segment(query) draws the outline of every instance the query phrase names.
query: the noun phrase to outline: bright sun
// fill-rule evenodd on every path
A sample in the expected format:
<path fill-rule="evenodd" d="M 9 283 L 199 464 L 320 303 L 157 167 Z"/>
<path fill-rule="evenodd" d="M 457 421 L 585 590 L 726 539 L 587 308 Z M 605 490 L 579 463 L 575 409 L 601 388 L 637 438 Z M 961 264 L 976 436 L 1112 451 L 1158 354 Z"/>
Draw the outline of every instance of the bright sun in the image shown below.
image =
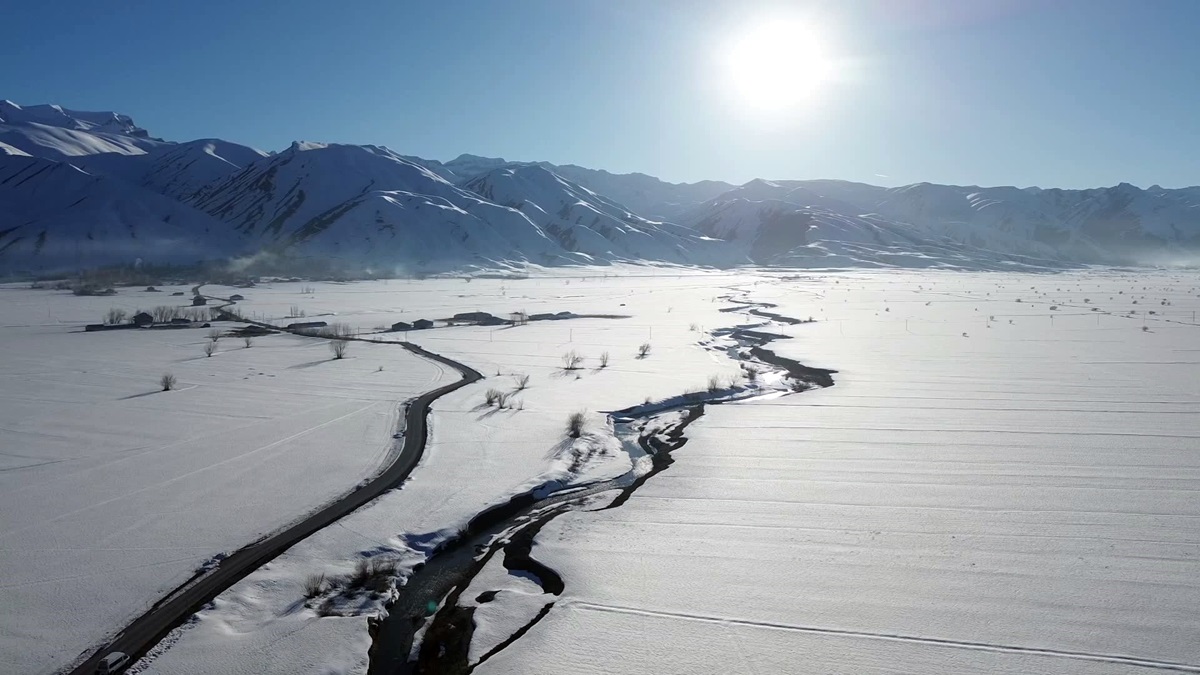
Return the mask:
<path fill-rule="evenodd" d="M 820 94 L 821 88 L 835 76 L 835 65 L 813 25 L 796 20 L 778 19 L 753 25 L 739 34 L 727 47 L 722 56 L 726 80 L 736 101 L 744 107 L 769 112 L 781 112 L 807 106 Z"/>

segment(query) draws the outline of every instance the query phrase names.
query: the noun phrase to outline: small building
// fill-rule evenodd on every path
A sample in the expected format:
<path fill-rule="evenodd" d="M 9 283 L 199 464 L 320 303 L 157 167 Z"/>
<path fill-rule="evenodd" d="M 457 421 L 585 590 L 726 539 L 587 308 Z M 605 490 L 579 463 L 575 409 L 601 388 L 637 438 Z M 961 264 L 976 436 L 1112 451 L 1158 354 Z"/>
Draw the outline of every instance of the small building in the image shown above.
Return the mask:
<path fill-rule="evenodd" d="M 416 330 L 420 330 L 433 328 L 434 324 L 431 320 L 421 319 L 415 321 L 412 325 L 412 329 Z"/>
<path fill-rule="evenodd" d="M 191 305 L 194 306 L 203 306 L 207 305 L 207 300 L 204 296 L 197 295 L 193 297 Z"/>
<path fill-rule="evenodd" d="M 452 317 L 454 321 L 469 322 L 485 322 L 494 319 L 495 317 L 489 313 L 480 311 L 474 312 L 465 312 L 456 314 Z"/>
<path fill-rule="evenodd" d="M 244 300 L 244 296 L 243 296 L 239 294 L 234 294 L 229 297 L 230 302 L 231 301 L 240 301 Z"/>
<path fill-rule="evenodd" d="M 412 324 L 405 322 L 397 322 L 391 325 L 391 330 L 394 332 L 398 332 L 411 330 L 413 328 Z"/>
<path fill-rule="evenodd" d="M 146 312 L 139 312 L 132 317 L 131 323 L 137 326 L 147 326 L 153 323 L 153 319 L 152 315 Z"/>
<path fill-rule="evenodd" d="M 307 330 L 327 327 L 327 323 L 324 321 L 313 321 L 311 322 L 299 322 L 290 324 L 285 328 L 290 331 L 301 330 Z"/>

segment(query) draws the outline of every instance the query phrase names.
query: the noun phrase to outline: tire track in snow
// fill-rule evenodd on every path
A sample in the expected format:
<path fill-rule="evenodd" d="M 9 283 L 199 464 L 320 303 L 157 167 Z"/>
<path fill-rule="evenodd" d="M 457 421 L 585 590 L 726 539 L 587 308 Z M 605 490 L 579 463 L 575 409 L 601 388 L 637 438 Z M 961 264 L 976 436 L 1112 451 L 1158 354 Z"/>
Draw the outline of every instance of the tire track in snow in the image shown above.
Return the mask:
<path fill-rule="evenodd" d="M 729 617 L 645 609 L 575 600 L 560 601 L 562 607 L 576 607 L 584 610 L 664 618 L 713 624 L 722 626 L 733 625 L 755 628 L 864 639 L 922 644 L 942 647 L 1001 653 L 1029 655 L 1107 663 L 1151 669 L 1191 673 L 1200 673 L 1200 665 L 1165 661 L 1121 655 L 1114 655 L 982 642 L 964 641 L 924 636 L 854 630 L 766 621 L 758 621 Z"/>

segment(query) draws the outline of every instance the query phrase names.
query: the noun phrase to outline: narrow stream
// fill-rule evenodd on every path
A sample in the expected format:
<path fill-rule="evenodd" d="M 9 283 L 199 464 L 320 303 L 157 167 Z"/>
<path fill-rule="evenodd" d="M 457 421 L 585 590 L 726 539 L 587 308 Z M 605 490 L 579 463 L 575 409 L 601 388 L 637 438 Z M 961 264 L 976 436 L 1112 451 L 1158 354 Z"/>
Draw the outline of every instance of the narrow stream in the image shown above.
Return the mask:
<path fill-rule="evenodd" d="M 431 553 L 426 563 L 414 571 L 388 608 L 388 617 L 373 624 L 369 671 L 370 675 L 448 674 L 468 673 L 517 640 L 550 612 L 567 583 L 558 573 L 530 556 L 534 539 L 546 524 L 565 512 L 620 508 L 638 488 L 673 463 L 672 453 L 686 444 L 685 428 L 704 414 L 705 405 L 750 400 L 756 395 L 730 397 L 728 391 L 709 394 L 694 394 L 663 402 L 641 405 L 610 413 L 619 437 L 637 436 L 637 444 L 644 456 L 634 461 L 633 469 L 616 478 L 566 487 L 552 482 L 482 512 L 472 519 L 460 536 Z M 474 629 L 475 606 L 461 606 L 459 601 L 477 575 L 499 554 L 504 568 L 538 582 L 547 602 L 532 619 L 472 663 L 468 657 Z M 715 337 L 731 337 L 735 343 L 726 350 L 730 357 L 781 374 L 791 385 L 782 394 L 833 385 L 833 371 L 809 367 L 764 348 L 772 341 L 790 336 L 756 330 L 770 324 L 728 328 L 712 332 Z M 767 303 L 752 303 L 725 298 L 740 305 L 732 310 L 744 310 L 787 325 L 803 321 L 755 309 L 775 307 Z M 599 494 L 616 490 L 616 495 L 605 506 L 595 507 Z M 498 591 L 481 592 L 473 601 L 481 605 L 494 599 Z"/>

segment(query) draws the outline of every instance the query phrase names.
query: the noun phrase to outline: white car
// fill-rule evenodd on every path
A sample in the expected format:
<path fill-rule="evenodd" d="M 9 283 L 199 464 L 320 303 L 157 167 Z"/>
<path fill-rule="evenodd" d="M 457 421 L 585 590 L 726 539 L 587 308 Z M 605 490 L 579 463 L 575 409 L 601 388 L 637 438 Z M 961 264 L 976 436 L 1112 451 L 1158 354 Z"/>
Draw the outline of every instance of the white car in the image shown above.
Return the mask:
<path fill-rule="evenodd" d="M 98 664 L 95 673 L 98 675 L 110 675 L 124 669 L 129 663 L 129 656 L 122 652 L 111 652 L 102 658 Z"/>

